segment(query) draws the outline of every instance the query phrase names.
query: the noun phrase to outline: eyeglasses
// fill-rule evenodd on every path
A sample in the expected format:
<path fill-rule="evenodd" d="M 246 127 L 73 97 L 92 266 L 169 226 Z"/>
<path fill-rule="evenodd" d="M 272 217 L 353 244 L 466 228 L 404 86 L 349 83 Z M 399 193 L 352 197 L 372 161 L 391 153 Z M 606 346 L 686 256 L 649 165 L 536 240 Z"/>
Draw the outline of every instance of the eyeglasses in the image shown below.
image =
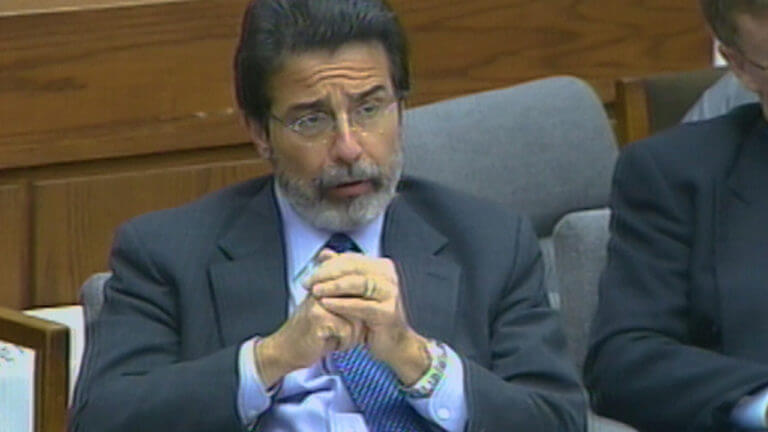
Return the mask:
<path fill-rule="evenodd" d="M 335 115 L 326 111 L 318 110 L 303 114 L 298 118 L 290 120 L 284 120 L 271 113 L 270 117 L 291 131 L 308 139 L 320 139 L 328 136 L 337 126 L 337 119 Z M 347 114 L 350 128 L 363 132 L 374 132 L 381 124 L 381 120 L 385 118 L 399 101 L 399 99 L 391 97 L 382 100 L 375 99 L 362 102 Z"/>

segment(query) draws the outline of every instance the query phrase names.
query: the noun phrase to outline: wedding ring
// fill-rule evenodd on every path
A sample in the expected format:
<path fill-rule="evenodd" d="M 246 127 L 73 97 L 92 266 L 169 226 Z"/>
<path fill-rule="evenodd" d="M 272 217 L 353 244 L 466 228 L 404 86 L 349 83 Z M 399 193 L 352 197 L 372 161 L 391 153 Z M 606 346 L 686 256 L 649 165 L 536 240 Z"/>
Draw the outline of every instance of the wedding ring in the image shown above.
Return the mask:
<path fill-rule="evenodd" d="M 370 278 L 366 278 L 366 280 L 363 294 L 363 298 L 370 299 L 368 300 L 373 300 L 375 295 L 376 289 L 377 288 L 374 280 Z"/>

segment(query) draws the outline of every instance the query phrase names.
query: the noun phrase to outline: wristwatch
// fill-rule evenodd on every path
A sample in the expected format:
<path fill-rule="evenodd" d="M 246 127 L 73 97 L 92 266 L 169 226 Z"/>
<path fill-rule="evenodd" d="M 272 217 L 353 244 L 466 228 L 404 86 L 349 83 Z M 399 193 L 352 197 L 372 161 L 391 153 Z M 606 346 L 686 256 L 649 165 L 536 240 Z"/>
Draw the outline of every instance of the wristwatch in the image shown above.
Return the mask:
<path fill-rule="evenodd" d="M 447 349 L 443 343 L 431 339 L 427 341 L 426 350 L 428 355 L 431 360 L 430 366 L 426 373 L 414 384 L 408 387 L 400 386 L 400 390 L 408 397 L 417 399 L 430 397 L 435 391 L 443 380 L 447 367 L 448 356 Z"/>

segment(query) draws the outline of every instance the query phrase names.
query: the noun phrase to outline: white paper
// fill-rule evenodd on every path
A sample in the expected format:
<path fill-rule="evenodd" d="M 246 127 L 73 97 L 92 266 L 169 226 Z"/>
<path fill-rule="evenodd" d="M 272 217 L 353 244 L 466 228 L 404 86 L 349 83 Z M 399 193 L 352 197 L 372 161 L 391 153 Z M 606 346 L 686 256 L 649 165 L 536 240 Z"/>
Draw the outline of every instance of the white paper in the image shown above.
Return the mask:
<path fill-rule="evenodd" d="M 32 432 L 34 427 L 34 400 L 32 396 L 34 391 L 34 376 L 35 354 L 34 350 L 10 344 L 0 342 L 0 432 Z"/>

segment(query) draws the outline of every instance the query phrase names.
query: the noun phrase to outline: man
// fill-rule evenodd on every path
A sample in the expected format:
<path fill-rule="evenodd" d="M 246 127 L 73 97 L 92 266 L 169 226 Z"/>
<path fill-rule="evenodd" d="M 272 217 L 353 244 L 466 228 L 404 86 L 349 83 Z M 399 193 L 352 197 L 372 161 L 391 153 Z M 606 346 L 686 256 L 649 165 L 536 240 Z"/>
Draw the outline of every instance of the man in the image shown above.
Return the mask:
<path fill-rule="evenodd" d="M 722 43 L 722 52 L 740 82 L 760 96 L 761 104 L 748 104 L 709 121 L 686 124 L 629 147 L 620 157 L 615 171 L 608 262 L 601 281 L 599 302 L 585 373 L 596 411 L 649 431 L 705 431 L 766 428 L 766 405 L 768 401 L 768 315 L 763 308 L 768 302 L 768 122 L 768 0 L 701 0 L 701 4 L 711 28 Z"/>
<path fill-rule="evenodd" d="M 274 174 L 219 191 L 185 206 L 140 217 L 118 230 L 111 257 L 112 279 L 107 283 L 103 313 L 89 331 L 83 370 L 74 403 L 72 428 L 79 431 L 233 431 L 247 429 L 270 431 L 580 431 L 585 421 L 578 380 L 564 356 L 564 340 L 542 285 L 542 264 L 535 237 L 527 223 L 488 204 L 417 179 L 400 179 L 403 160 L 400 138 L 403 103 L 410 86 L 405 38 L 392 10 L 378 0 L 259 0 L 247 9 L 235 65 L 238 98 L 257 151 L 272 163 Z"/>

